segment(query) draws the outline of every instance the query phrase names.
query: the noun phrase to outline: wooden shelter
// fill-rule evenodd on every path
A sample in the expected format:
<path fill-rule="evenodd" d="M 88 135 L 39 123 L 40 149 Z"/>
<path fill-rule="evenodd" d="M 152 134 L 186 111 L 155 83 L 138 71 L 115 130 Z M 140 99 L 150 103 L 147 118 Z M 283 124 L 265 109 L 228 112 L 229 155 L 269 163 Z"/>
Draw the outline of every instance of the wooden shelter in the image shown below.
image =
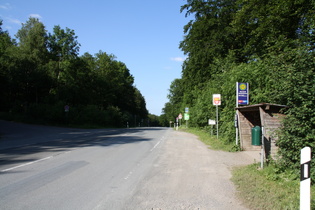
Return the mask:
<path fill-rule="evenodd" d="M 251 137 L 252 127 L 259 126 L 265 128 L 263 129 L 265 152 L 268 158 L 270 154 L 273 158 L 277 151 L 276 141 L 278 140 L 277 136 L 276 131 L 281 125 L 281 119 L 286 115 L 281 114 L 281 110 L 289 107 L 282 105 L 266 103 L 262 103 L 260 104 L 239 107 L 235 108 L 238 113 L 238 122 L 240 141 L 241 148 L 244 150 L 260 150 L 262 146 L 256 146 L 252 145 L 252 135 Z"/>

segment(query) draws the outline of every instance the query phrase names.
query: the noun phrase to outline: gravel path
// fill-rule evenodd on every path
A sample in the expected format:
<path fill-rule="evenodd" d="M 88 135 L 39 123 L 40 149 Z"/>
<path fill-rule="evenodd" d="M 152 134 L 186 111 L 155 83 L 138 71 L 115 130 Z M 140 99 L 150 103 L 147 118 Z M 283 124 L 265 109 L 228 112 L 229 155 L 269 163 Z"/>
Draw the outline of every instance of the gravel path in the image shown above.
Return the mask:
<path fill-rule="evenodd" d="M 161 151 L 160 157 L 154 165 L 151 171 L 135 190 L 135 194 L 129 202 L 129 209 L 173 209 L 171 210 L 183 209 L 246 209 L 235 196 L 236 189 L 230 180 L 231 174 L 230 169 L 235 166 L 253 163 L 253 158 L 244 153 L 231 153 L 219 151 L 215 151 L 208 149 L 206 145 L 199 141 L 195 135 L 179 131 L 175 131 L 170 134 L 169 139 L 165 142 L 164 147 Z"/>

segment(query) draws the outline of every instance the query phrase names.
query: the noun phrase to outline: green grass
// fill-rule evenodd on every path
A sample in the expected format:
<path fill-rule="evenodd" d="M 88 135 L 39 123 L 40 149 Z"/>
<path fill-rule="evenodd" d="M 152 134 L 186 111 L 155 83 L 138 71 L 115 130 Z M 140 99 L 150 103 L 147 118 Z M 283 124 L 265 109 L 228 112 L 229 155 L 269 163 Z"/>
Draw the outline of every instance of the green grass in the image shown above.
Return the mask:
<path fill-rule="evenodd" d="M 299 174 L 293 171 L 280 172 L 274 164 L 265 165 L 264 169 L 260 169 L 260 163 L 258 163 L 242 167 L 234 168 L 232 171 L 232 177 L 231 179 L 235 185 L 237 190 L 237 195 L 244 205 L 251 209 L 268 209 L 272 210 L 299 209 L 300 183 L 299 178 Z M 228 144 L 215 138 L 217 136 L 212 136 L 207 132 L 203 130 L 194 128 L 190 128 L 188 129 L 180 129 L 182 130 L 197 135 L 201 141 L 208 145 L 210 149 L 226 151 L 235 151 L 233 144 Z M 311 209 L 315 209 L 315 193 L 311 194 Z M 311 192 L 314 192 L 315 186 L 311 186 Z"/>
<path fill-rule="evenodd" d="M 251 209 L 299 209 L 300 183 L 299 179 L 295 173 L 288 171 L 284 173 L 276 173 L 276 166 L 270 165 L 263 169 L 259 169 L 257 164 L 247 166 L 243 167 L 234 169 L 232 173 L 233 173 L 232 181 L 233 181 L 237 189 L 239 198 L 243 201 L 245 205 Z M 313 194 L 311 197 L 311 209 L 315 209 L 315 197 Z M 315 188 L 313 185 L 310 190 L 314 192 Z"/>
<path fill-rule="evenodd" d="M 191 133 L 199 137 L 199 141 L 200 140 L 207 145 L 212 149 L 214 150 L 231 151 L 238 151 L 239 149 L 240 148 L 236 147 L 235 143 L 228 143 L 224 141 L 223 141 L 219 138 L 217 139 L 216 135 L 211 135 L 209 130 L 209 132 L 196 128 L 191 128 L 185 129 L 187 128 L 181 128 L 181 130 Z"/>

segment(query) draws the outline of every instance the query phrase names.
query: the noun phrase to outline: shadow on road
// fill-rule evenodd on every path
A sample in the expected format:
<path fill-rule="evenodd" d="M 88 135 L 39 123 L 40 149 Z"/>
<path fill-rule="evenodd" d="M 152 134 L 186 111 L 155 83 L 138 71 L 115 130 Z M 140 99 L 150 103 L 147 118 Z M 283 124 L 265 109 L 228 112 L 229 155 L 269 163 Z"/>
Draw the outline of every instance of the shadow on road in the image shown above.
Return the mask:
<path fill-rule="evenodd" d="M 119 144 L 129 144 L 144 141 L 149 141 L 153 139 L 145 137 L 145 131 L 159 130 L 168 129 L 155 127 L 153 128 L 146 127 L 142 128 L 118 129 L 84 129 L 64 128 L 45 126 L 32 125 L 1 121 L 0 119 L 0 167 L 3 168 L 10 165 L 19 164 L 35 161 L 44 156 L 52 155 L 68 151 L 80 147 L 100 146 L 104 147 Z"/>

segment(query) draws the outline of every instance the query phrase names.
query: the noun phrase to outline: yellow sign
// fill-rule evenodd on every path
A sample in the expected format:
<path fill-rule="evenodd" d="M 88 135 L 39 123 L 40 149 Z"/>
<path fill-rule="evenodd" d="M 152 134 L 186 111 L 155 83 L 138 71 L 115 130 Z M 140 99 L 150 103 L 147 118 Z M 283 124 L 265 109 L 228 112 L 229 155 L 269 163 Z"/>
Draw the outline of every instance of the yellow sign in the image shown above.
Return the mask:
<path fill-rule="evenodd" d="M 213 94 L 213 105 L 217 105 L 215 106 L 221 105 L 221 94 Z"/>

